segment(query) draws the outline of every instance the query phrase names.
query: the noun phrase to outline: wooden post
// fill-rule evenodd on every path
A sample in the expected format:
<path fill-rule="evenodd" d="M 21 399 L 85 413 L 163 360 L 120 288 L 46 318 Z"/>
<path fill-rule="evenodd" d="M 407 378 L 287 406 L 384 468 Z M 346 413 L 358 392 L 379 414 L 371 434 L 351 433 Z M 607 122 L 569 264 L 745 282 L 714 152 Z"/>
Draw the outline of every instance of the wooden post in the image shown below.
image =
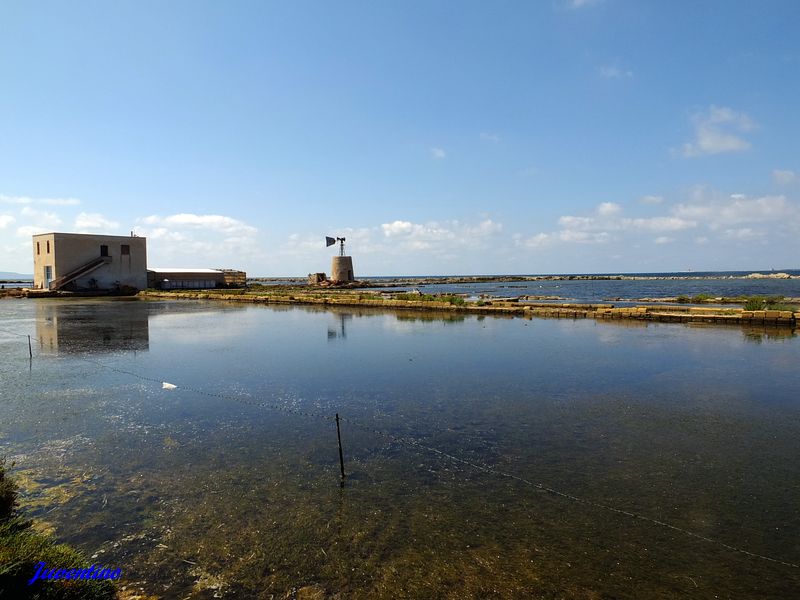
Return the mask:
<path fill-rule="evenodd" d="M 343 457 L 340 429 L 339 416 L 337 412 L 335 417 L 337 430 L 338 446 L 340 463 L 341 475 L 341 484 L 343 487 L 344 483 L 345 475 Z"/>
<path fill-rule="evenodd" d="M 30 335 L 26 336 L 28 337 L 29 355 L 29 358 L 32 359 L 32 352 L 31 341 L 31 337 Z"/>

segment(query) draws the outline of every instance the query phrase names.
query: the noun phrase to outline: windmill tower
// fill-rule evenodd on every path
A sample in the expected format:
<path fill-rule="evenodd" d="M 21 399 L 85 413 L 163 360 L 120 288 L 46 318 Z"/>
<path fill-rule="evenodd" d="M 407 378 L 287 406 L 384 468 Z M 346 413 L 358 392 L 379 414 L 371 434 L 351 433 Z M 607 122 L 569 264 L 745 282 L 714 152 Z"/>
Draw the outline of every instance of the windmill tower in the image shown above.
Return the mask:
<path fill-rule="evenodd" d="M 332 237 L 326 236 L 326 247 L 330 247 L 338 241 L 340 245 L 339 255 L 332 257 L 331 270 L 331 280 L 336 283 L 346 282 L 350 282 L 355 280 L 352 260 L 352 256 L 345 256 L 344 249 L 345 237 Z"/>

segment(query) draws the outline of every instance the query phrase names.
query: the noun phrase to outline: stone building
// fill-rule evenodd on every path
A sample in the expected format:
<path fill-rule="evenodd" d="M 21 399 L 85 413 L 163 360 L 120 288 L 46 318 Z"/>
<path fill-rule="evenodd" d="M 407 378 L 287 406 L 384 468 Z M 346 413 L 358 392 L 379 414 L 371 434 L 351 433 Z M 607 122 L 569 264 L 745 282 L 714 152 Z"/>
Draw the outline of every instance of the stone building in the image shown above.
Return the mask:
<path fill-rule="evenodd" d="M 112 290 L 124 287 L 144 289 L 147 285 L 146 237 L 63 233 L 54 233 L 33 235 L 34 288 L 54 290 Z"/>

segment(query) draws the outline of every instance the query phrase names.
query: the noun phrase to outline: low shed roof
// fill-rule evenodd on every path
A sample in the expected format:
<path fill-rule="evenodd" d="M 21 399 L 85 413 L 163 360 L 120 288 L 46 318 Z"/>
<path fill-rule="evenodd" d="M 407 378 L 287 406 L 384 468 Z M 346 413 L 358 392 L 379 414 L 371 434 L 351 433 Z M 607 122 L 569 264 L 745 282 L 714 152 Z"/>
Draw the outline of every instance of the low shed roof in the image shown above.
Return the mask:
<path fill-rule="evenodd" d="M 222 271 L 217 270 L 213 269 L 206 269 L 200 268 L 196 269 L 178 268 L 148 268 L 148 271 L 156 273 L 165 273 L 188 274 L 222 274 Z"/>

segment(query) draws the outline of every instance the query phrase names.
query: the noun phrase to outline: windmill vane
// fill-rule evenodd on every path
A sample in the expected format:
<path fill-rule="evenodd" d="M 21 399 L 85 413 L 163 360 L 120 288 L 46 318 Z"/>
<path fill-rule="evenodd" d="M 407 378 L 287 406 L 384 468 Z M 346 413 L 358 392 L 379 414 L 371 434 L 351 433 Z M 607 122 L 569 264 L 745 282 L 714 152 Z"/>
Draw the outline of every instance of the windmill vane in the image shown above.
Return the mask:
<path fill-rule="evenodd" d="M 339 256 L 344 256 L 344 244 L 347 238 L 341 237 L 336 237 L 326 236 L 326 247 L 330 247 L 330 246 L 335 244 L 337 241 L 340 242 L 340 252 Z"/>

